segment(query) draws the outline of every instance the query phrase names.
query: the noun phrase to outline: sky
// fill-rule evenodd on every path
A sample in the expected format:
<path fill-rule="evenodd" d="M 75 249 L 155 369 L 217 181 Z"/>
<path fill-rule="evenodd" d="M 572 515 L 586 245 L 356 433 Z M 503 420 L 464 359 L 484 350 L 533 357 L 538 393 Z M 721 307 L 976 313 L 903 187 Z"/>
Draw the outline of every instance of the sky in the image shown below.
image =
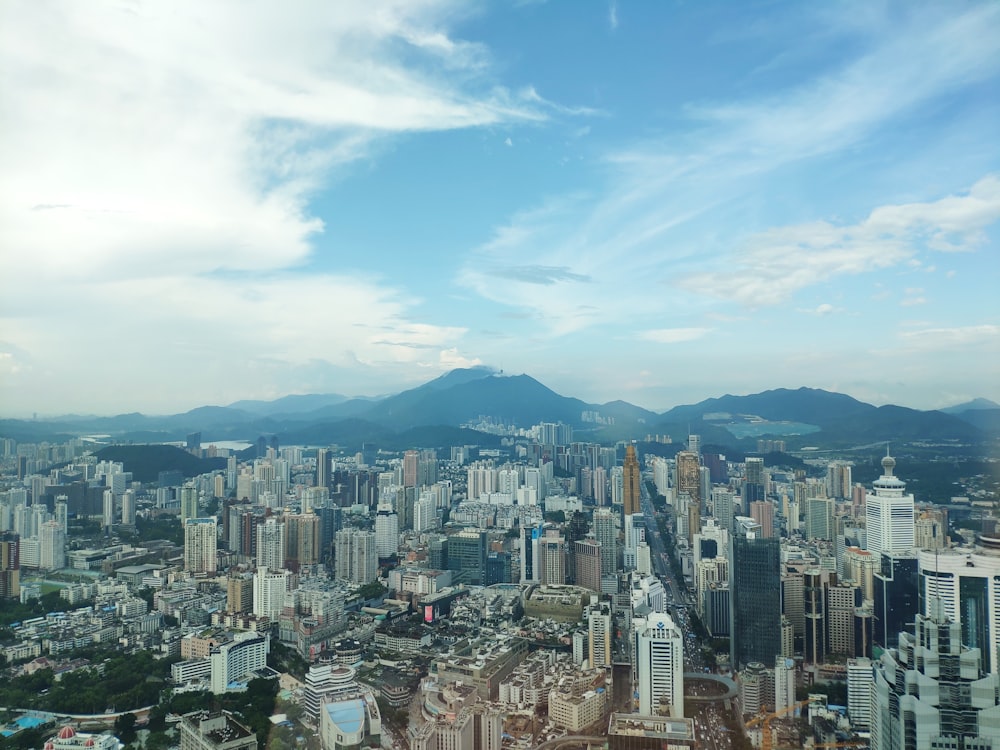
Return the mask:
<path fill-rule="evenodd" d="M 14 2 L 0 8 L 0 415 L 175 413 L 199 406 L 298 393 L 387 394 L 418 385 L 456 367 L 483 365 L 534 377 L 560 393 L 599 403 L 620 398 L 656 411 L 728 393 L 806 386 L 843 392 L 872 403 L 939 409 L 978 396 L 1000 401 L 1000 8 L 996 2 L 741 2 L 360 0 L 272 2 Z"/>

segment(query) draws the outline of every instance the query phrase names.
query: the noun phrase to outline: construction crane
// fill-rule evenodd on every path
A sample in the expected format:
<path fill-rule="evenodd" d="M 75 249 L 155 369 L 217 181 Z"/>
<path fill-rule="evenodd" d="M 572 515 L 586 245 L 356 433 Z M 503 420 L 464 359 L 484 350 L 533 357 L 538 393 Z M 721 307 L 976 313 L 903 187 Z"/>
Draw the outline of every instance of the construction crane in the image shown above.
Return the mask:
<path fill-rule="evenodd" d="M 784 715 L 792 711 L 803 707 L 817 700 L 815 696 L 784 707 L 776 711 L 758 716 L 746 723 L 746 727 L 749 729 L 761 723 L 761 750 L 772 750 L 771 721 Z"/>

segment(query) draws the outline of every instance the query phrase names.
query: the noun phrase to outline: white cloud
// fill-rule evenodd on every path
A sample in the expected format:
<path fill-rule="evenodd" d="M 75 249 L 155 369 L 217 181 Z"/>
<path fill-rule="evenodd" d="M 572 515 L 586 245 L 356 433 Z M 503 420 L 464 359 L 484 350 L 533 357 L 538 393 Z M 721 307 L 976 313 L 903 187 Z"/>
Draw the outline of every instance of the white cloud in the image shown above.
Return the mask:
<path fill-rule="evenodd" d="M 981 324 L 972 326 L 925 328 L 917 330 L 900 332 L 899 337 L 906 347 L 930 350 L 935 350 L 974 346 L 1000 342 L 1000 325 L 990 324 Z"/>
<path fill-rule="evenodd" d="M 702 338 L 715 329 L 707 328 L 689 327 L 691 328 L 677 328 L 655 329 L 642 331 L 637 334 L 637 338 L 648 341 L 664 344 L 671 344 L 692 341 Z"/>
<path fill-rule="evenodd" d="M 608 20 L 610 28 L 613 30 L 617 29 L 619 24 L 618 15 L 618 6 L 616 1 L 612 0 L 609 7 Z"/>
<path fill-rule="evenodd" d="M 691 119 L 663 136 L 618 145 L 603 157 L 606 181 L 600 194 L 549 198 L 539 211 L 524 211 L 496 230 L 494 238 L 473 251 L 458 275 L 458 282 L 497 303 L 535 311 L 551 337 L 597 325 L 625 325 L 638 316 L 704 312 L 720 298 L 754 308 L 780 303 L 804 287 L 845 276 L 886 269 L 912 258 L 917 247 L 935 250 L 976 249 L 984 240 L 983 230 L 1000 215 L 1000 181 L 991 176 L 980 180 L 968 193 L 934 201 L 885 206 L 858 224 L 818 221 L 761 231 L 742 242 L 726 233 L 748 217 L 735 213 L 748 203 L 751 222 L 769 177 L 800 165 L 805 173 L 810 159 L 835 152 L 864 151 L 866 138 L 891 129 L 916 109 L 989 79 L 1000 67 L 1000 50 L 993 41 L 1000 32 L 1000 6 L 978 5 L 959 15 L 918 9 L 900 19 L 874 18 L 883 26 L 853 28 L 861 52 L 839 66 L 764 98 L 751 98 L 731 104 L 693 103 L 683 110 Z M 530 265 L 569 267 L 596 280 L 592 287 L 564 285 L 543 296 L 525 284 L 497 284 L 483 268 Z M 600 307 L 600 313 L 581 317 L 578 306 L 586 300 Z M 673 286 L 674 294 L 663 294 L 662 284 Z M 808 173 L 782 178 L 809 180 Z"/>
<path fill-rule="evenodd" d="M 808 309 L 800 308 L 799 311 L 805 314 L 822 317 L 836 313 L 843 312 L 843 308 L 837 307 L 829 303 L 823 303 L 812 309 Z"/>
<path fill-rule="evenodd" d="M 823 221 L 777 228 L 752 236 L 743 248 L 726 261 L 731 271 L 691 274 L 678 280 L 680 286 L 696 293 L 734 300 L 752 308 L 782 302 L 800 289 L 843 275 L 853 275 L 885 269 L 906 261 L 922 246 L 942 250 L 972 249 L 983 242 L 983 229 L 1000 219 L 1000 179 L 991 175 L 980 179 L 965 195 L 946 197 L 934 202 L 878 207 L 863 221 L 854 225 L 839 226 Z"/>
<path fill-rule="evenodd" d="M 271 3 L 136 2 L 56 5 L 26 2 L 5 8 L 0 29 L 0 114 L 4 123 L 0 147 L 0 312 L 6 336 L 25 356 L 37 381 L 7 381 L 8 392 L 44 399 L 46 370 L 74 350 L 83 380 L 107 377 L 115 381 L 93 336 L 105 334 L 107 346 L 129 347 L 128 373 L 108 399 L 143 398 L 140 372 L 155 379 L 168 347 L 196 373 L 188 349 L 203 355 L 203 362 L 263 357 L 269 377 L 291 379 L 296 368 L 312 368 L 317 357 L 337 367 L 407 366 L 417 361 L 420 346 L 452 352 L 465 329 L 421 324 L 414 316 L 415 299 L 377 279 L 306 272 L 323 223 L 307 206 L 312 194 L 352 162 L 376 154 L 395 133 L 544 120 L 551 105 L 533 91 L 519 93 L 495 86 L 486 49 L 451 37 L 444 26 L 456 10 L 450 0 L 327 3 L 305 0 L 292 12 Z M 194 376 L 179 393 L 193 400 L 210 385 Z M 391 340 L 371 332 L 378 325 L 394 330 Z M 457 353 L 441 357 L 441 367 L 462 357 Z M 84 323 L 85 319 L 107 331 L 95 335 Z"/>

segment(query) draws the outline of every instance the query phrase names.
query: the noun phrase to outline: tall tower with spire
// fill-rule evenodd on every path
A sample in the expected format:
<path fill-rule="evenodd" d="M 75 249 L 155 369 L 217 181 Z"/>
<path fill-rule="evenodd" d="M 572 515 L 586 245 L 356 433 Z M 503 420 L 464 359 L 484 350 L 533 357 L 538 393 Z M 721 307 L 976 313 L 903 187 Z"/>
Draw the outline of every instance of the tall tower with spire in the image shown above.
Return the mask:
<path fill-rule="evenodd" d="M 623 467 L 623 511 L 625 515 L 641 513 L 641 474 L 635 445 L 629 444 L 626 449 Z"/>
<path fill-rule="evenodd" d="M 913 495 L 905 492 L 906 484 L 894 475 L 895 459 L 890 456 L 887 448 L 886 456 L 882 459 L 883 475 L 873 483 L 873 493 L 867 495 L 865 516 L 866 520 L 866 547 L 869 552 L 879 555 L 883 552 L 904 552 L 913 548 L 915 541 L 915 512 Z"/>

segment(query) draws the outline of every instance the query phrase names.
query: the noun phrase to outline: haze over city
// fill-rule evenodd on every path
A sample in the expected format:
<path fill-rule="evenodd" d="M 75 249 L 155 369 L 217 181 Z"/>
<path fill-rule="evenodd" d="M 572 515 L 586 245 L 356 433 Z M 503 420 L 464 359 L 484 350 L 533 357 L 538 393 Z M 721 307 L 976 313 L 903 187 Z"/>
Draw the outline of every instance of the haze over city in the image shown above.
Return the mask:
<path fill-rule="evenodd" d="M 998 289 L 1000 6 L 994 3 L 738 4 L 497 2 L 488 5 L 410 1 L 394 3 L 104 3 L 6 3 L 0 12 L 0 414 L 176 412 L 204 404 L 305 393 L 381 394 L 413 386 L 454 368 L 480 364 L 533 375 L 559 392 L 596 402 L 621 398 L 651 409 L 766 388 L 812 386 L 927 410 L 982 396 L 1000 401 Z"/>

